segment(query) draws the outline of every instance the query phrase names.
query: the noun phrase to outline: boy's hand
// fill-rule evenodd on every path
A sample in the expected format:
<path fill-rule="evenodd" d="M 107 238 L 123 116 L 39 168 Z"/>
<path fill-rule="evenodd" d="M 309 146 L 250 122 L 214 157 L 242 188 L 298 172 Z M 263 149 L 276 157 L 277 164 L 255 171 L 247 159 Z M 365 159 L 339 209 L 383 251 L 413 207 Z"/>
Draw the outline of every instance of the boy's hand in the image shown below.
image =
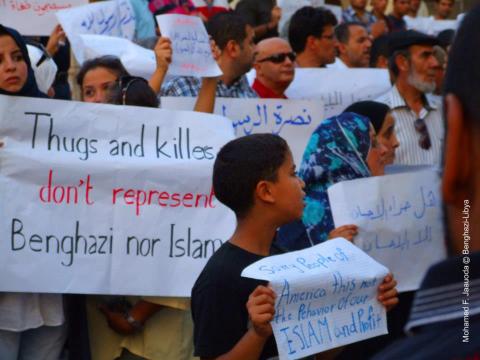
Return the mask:
<path fill-rule="evenodd" d="M 173 52 L 170 38 L 164 37 L 160 37 L 157 42 L 154 48 L 155 58 L 156 56 L 157 69 L 166 72 L 172 60 L 172 54 Z"/>
<path fill-rule="evenodd" d="M 358 234 L 358 228 L 356 225 L 350 224 L 352 225 L 344 225 L 337 228 L 336 228 L 329 233 L 328 239 L 332 239 L 338 237 L 342 237 L 350 241 L 351 242 L 353 242 L 353 238 Z"/>
<path fill-rule="evenodd" d="M 272 289 L 265 286 L 259 285 L 250 295 L 247 304 L 248 313 L 254 329 L 258 336 L 266 338 L 272 335 L 272 328 L 270 322 L 273 318 L 275 311 L 275 299 L 276 295 Z"/>
<path fill-rule="evenodd" d="M 381 302 L 383 306 L 385 306 L 386 310 L 389 311 L 397 305 L 399 301 L 398 296 L 398 292 L 396 288 L 397 283 L 392 274 L 390 272 L 384 279 L 383 283 L 379 285 L 378 291 L 378 295 L 377 299 Z"/>
<path fill-rule="evenodd" d="M 122 335 L 130 335 L 136 332 L 133 327 L 125 318 L 124 314 L 120 312 L 110 310 L 105 304 L 99 305 L 99 309 L 105 316 L 107 321 L 110 328 L 116 332 Z"/>

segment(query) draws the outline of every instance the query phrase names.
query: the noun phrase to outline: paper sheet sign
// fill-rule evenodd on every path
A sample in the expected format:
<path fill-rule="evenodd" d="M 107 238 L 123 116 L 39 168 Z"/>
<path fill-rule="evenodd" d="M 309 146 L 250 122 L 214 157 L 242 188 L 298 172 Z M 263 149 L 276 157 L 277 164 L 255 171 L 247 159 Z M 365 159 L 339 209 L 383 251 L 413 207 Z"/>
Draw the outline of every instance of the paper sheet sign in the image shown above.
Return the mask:
<path fill-rule="evenodd" d="M 359 228 L 359 234 L 355 237 L 354 242 L 376 260 L 387 266 L 393 273 L 398 283 L 397 290 L 402 291 L 417 290 L 425 273 L 432 264 L 445 258 L 446 252 L 442 216 L 442 204 L 439 192 L 440 181 L 436 172 L 431 169 L 416 172 L 367 178 L 337 183 L 328 189 L 329 199 L 336 227 L 347 224 L 356 224 Z"/>
<path fill-rule="evenodd" d="M 0 24 L 5 26 L 14 28 L 23 35 L 34 36 L 49 36 L 58 22 L 55 16 L 56 12 L 63 9 L 68 9 L 83 5 L 88 4 L 88 0 L 0 0 Z"/>
<path fill-rule="evenodd" d="M 385 308 L 377 301 L 378 288 L 389 270 L 374 260 L 354 245 L 342 238 L 337 238 L 304 250 L 268 257 L 249 266 L 243 270 L 242 276 L 269 281 L 276 294 L 275 314 L 272 326 L 279 353 L 281 359 L 297 359 L 361 340 L 387 333 L 386 314 Z"/>
<path fill-rule="evenodd" d="M 211 178 L 213 162 L 219 149 L 234 136 L 230 121 L 217 115 L 136 107 L 5 96 L 0 97 L 0 137 L 5 144 L 0 153 L 0 262 L 0 291 L 151 295 L 156 296 L 189 296 L 194 282 L 210 256 L 231 236 L 235 227 L 234 214 L 215 199 Z"/>
<path fill-rule="evenodd" d="M 62 26 L 71 44 L 72 50 L 78 62 L 81 64 L 85 61 L 84 55 L 83 44 L 79 36 L 83 34 L 92 34 L 126 38 L 130 40 L 134 38 L 135 30 L 135 15 L 129 0 L 112 0 L 110 1 L 102 1 L 71 9 L 63 10 L 56 13 L 58 20 Z"/>
<path fill-rule="evenodd" d="M 172 75 L 206 77 L 220 76 L 222 72 L 213 58 L 210 45 L 209 37 L 200 17 L 174 14 L 168 14 L 166 15 L 160 15 L 156 17 L 162 35 L 171 38 L 173 51 L 172 62 L 169 67 L 168 74 Z"/>
<path fill-rule="evenodd" d="M 302 100 L 267 99 L 244 99 L 216 98 L 214 113 L 229 118 L 232 122 L 236 138 L 254 133 L 271 133 L 279 135 L 287 141 L 291 149 L 295 163 L 299 166 L 309 138 L 316 128 L 324 118 L 322 101 Z M 168 109 L 193 110 L 195 98 L 179 97 L 161 97 L 162 108 Z"/>

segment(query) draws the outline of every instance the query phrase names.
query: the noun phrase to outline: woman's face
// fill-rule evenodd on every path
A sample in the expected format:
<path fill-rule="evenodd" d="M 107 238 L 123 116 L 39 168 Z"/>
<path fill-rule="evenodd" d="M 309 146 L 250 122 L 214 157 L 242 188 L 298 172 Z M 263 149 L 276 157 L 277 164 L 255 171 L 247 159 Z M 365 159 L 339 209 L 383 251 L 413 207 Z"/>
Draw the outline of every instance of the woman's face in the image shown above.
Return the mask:
<path fill-rule="evenodd" d="M 0 38 L 0 89 L 6 91 L 13 93 L 19 92 L 26 83 L 28 75 L 28 68 L 22 53 L 20 49 L 12 37 L 7 35 L 2 35 Z"/>
<path fill-rule="evenodd" d="M 370 149 L 367 156 L 367 164 L 372 175 L 373 176 L 377 176 L 384 175 L 384 171 L 385 167 L 384 159 L 388 150 L 386 146 L 377 141 L 377 136 L 374 129 L 372 125 L 370 125 L 370 138 L 371 144 Z"/>
<path fill-rule="evenodd" d="M 395 157 L 395 151 L 399 144 L 398 140 L 395 133 L 394 126 L 395 124 L 393 116 L 389 112 L 386 116 L 381 128 L 377 136 L 377 140 L 380 144 L 384 145 L 387 149 L 387 151 L 383 159 L 382 159 L 385 165 L 393 164 Z"/>
<path fill-rule="evenodd" d="M 104 67 L 97 67 L 90 70 L 85 74 L 82 85 L 82 99 L 84 102 L 97 103 L 107 103 L 107 97 L 108 91 L 115 82 L 117 81 L 118 77 L 115 72 Z"/>

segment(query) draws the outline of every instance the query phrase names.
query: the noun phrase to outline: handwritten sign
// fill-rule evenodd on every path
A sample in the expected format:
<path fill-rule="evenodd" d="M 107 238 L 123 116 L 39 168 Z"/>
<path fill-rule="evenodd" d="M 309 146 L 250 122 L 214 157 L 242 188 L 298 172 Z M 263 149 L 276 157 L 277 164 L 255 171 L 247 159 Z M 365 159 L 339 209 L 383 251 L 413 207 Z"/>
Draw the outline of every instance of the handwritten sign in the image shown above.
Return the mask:
<path fill-rule="evenodd" d="M 257 133 L 271 133 L 279 135 L 287 141 L 291 149 L 295 163 L 300 165 L 309 137 L 324 118 L 323 113 L 323 107 L 320 101 L 271 99 L 241 99 L 217 98 L 214 113 L 232 119 L 232 124 L 236 137 Z M 191 110 L 194 106 L 195 99 L 182 97 L 161 97 L 162 108 L 171 109 Z"/>
<path fill-rule="evenodd" d="M 212 55 L 209 37 L 204 25 L 199 17 L 174 14 L 156 16 L 162 35 L 171 38 L 173 51 L 172 62 L 169 67 L 168 74 L 173 75 L 207 77 L 212 77 L 221 75 L 222 73 Z"/>
<path fill-rule="evenodd" d="M 14 28 L 23 35 L 42 36 L 49 36 L 53 30 L 57 23 L 55 14 L 58 10 L 67 9 L 83 5 L 88 4 L 88 0 L 0 0 L 0 23 L 5 26 Z"/>
<path fill-rule="evenodd" d="M 83 34 L 92 34 L 103 35 L 133 39 L 135 31 L 135 16 L 129 0 L 114 0 L 110 1 L 102 1 L 71 9 L 59 11 L 55 14 L 66 33 L 72 46 L 72 50 L 78 62 L 81 64 L 84 62 L 83 52 L 83 44 L 79 36 Z"/>
<path fill-rule="evenodd" d="M 432 170 L 424 170 L 416 172 L 361 179 L 337 183 L 328 189 L 329 198 L 335 225 L 356 224 L 359 228 L 359 234 L 355 237 L 354 242 L 375 259 L 390 268 L 398 283 L 397 287 L 399 291 L 417 290 L 426 271 L 432 264 L 445 258 L 446 254 L 444 232 L 442 222 L 442 204 L 439 192 L 440 181 L 436 172 Z"/>
<path fill-rule="evenodd" d="M 234 137 L 231 125 L 227 119 L 210 114 L 65 101 L 0 96 L 0 134 L 5 145 L 0 154 L 0 264 L 0 291 L 155 295 L 164 296 L 190 296 L 191 287 L 208 259 L 231 235 L 236 225 L 233 213 L 217 201 L 213 193 L 211 175 L 214 158 L 222 145 Z"/>
<path fill-rule="evenodd" d="M 325 117 L 337 115 L 354 102 L 365 100 L 373 100 L 390 90 L 391 86 L 389 78 L 388 71 L 383 69 L 340 69 L 295 68 L 295 79 L 286 91 L 287 97 L 291 99 L 321 99 L 325 107 Z"/>
<path fill-rule="evenodd" d="M 387 268 L 375 261 L 355 246 L 343 238 L 337 238 L 304 250 L 265 258 L 243 269 L 242 276 L 269 281 L 277 296 L 275 303 L 275 316 L 271 323 L 281 359 L 297 359 L 344 345 L 387 333 L 385 309 L 376 299 L 379 286 L 388 272 Z"/>

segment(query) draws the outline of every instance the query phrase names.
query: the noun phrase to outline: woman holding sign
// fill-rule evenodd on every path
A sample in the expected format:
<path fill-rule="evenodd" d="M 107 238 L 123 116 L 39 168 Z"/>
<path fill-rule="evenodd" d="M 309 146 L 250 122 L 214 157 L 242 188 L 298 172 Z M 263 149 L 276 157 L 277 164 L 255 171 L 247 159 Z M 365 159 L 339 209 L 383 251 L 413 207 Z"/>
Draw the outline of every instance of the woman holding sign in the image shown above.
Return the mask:
<path fill-rule="evenodd" d="M 66 328 L 64 316 L 62 294 L 8 293 L 0 293 L 0 359 L 7 360 L 20 358 L 51 359 L 58 359 L 62 351 L 66 337 Z M 47 98 L 38 88 L 30 61 L 26 45 L 20 34 L 15 30 L 0 25 L 0 94 L 7 95 Z"/>

